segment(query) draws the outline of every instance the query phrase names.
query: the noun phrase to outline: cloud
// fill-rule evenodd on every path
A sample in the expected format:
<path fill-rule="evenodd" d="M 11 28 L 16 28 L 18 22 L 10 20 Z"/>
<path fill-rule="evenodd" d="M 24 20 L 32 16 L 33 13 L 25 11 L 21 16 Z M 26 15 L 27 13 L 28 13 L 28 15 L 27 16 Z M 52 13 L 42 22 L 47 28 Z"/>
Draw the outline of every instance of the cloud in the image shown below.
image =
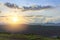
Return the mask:
<path fill-rule="evenodd" d="M 20 7 L 14 4 L 7 3 L 8 5 L 4 4 L 4 5 L 0 5 L 0 11 L 1 11 L 0 15 L 3 15 L 3 16 L 13 16 L 13 15 L 25 16 L 28 15 L 29 16 L 29 15 L 34 15 L 34 17 L 33 18 L 30 18 L 28 17 L 26 19 L 30 23 L 32 21 L 32 23 L 41 23 L 41 22 L 44 23 L 45 22 L 46 23 L 46 22 L 57 22 L 57 21 L 60 21 L 60 9 L 59 9 L 60 7 L 59 8 L 53 8 L 52 6 L 39 6 L 39 5 L 35 5 L 35 6 L 29 6 L 28 8 L 27 6 L 24 6 L 21 8 Z M 35 16 L 35 15 L 42 15 L 42 16 L 40 16 L 40 18 Z M 47 10 L 44 10 L 44 9 L 47 9 Z M 49 17 L 49 16 L 52 16 L 52 17 Z M 59 17 L 59 18 L 56 18 Z M 10 5 L 12 5 L 10 6 Z M 52 18 L 52 17 L 54 17 Z M 58 19 L 56 20 L 56 19 Z M 53 9 L 52 8 L 53 8 Z M 30 11 L 31 10 L 31 11 Z M 35 18 L 34 18 L 35 17 Z"/>
<path fill-rule="evenodd" d="M 49 5 L 45 6 L 37 5 L 33 5 L 28 7 L 26 6 L 22 6 L 22 8 L 19 7 L 18 5 L 9 3 L 8 2 L 4 4 L 6 6 L 10 8 L 12 8 L 22 9 L 22 11 L 25 11 L 32 10 L 32 11 L 45 9 L 52 8 L 53 8 L 53 7 Z"/>
<path fill-rule="evenodd" d="M 23 10 L 21 11 L 25 11 L 32 10 L 33 11 L 38 10 L 42 10 L 50 8 L 54 8 L 53 7 L 48 5 L 49 6 L 44 6 L 36 5 L 34 6 L 28 6 L 30 7 L 23 6 Z"/>
<path fill-rule="evenodd" d="M 19 6 L 15 4 L 13 4 L 6 2 L 8 3 L 3 4 L 6 6 L 10 8 L 19 8 Z"/>

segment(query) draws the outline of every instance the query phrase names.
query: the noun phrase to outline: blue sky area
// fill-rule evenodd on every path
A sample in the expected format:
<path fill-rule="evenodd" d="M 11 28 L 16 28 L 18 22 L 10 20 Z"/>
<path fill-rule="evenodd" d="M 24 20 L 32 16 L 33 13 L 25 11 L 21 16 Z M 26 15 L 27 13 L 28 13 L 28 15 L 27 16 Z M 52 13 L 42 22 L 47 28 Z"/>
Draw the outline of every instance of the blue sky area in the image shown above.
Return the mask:
<path fill-rule="evenodd" d="M 20 6 L 24 6 L 35 5 L 43 5 L 41 6 L 46 5 L 50 5 L 59 6 L 60 4 L 60 0 L 0 0 L 0 2 L 5 3 L 7 2 L 14 3 Z"/>

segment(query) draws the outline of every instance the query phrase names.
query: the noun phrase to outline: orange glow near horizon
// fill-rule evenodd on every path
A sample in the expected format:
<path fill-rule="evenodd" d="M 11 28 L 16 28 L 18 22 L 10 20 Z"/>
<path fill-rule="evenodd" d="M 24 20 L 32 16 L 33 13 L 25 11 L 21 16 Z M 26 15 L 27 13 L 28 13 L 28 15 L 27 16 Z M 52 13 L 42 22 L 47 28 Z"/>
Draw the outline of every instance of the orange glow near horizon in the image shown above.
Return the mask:
<path fill-rule="evenodd" d="M 3 29 L 9 32 L 16 32 L 25 30 L 27 27 L 27 25 L 25 25 L 27 20 L 25 19 L 23 18 L 25 17 L 19 16 L 8 16 L 6 20 L 4 19 L 3 21 L 7 23 L 7 26 L 3 27 Z"/>
<path fill-rule="evenodd" d="M 26 24 L 27 20 L 25 19 L 23 18 L 25 17 L 17 16 L 11 16 L 13 17 L 8 17 L 7 20 L 5 20 L 3 21 L 9 24 Z"/>

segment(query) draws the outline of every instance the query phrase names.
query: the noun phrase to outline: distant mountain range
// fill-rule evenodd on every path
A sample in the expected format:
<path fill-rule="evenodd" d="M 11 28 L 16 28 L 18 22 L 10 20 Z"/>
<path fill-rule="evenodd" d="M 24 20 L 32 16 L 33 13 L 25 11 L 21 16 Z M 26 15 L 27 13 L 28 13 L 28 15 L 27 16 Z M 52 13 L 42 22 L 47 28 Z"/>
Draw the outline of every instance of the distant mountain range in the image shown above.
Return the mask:
<path fill-rule="evenodd" d="M 39 25 L 28 25 L 29 28 L 27 28 L 29 29 L 21 33 L 24 34 L 35 34 L 45 36 L 51 37 L 54 36 L 58 36 L 59 35 L 60 37 L 60 31 L 59 33 L 60 29 L 60 26 L 47 26 L 41 25 L 43 26 Z"/>

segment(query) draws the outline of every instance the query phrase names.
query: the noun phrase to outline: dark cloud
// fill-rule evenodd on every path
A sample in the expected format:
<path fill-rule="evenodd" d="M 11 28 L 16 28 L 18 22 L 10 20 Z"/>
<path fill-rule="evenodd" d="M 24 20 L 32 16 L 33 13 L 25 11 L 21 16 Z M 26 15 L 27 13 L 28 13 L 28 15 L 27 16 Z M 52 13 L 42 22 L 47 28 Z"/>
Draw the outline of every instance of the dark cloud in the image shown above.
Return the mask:
<path fill-rule="evenodd" d="M 7 2 L 6 4 L 5 2 L 5 6 L 9 7 L 10 8 L 15 8 L 22 9 L 22 11 L 34 10 L 40 10 L 44 9 L 53 8 L 53 7 L 49 5 L 47 6 L 35 5 L 27 7 L 28 6 L 24 6 L 21 8 L 17 5 L 16 4 L 12 4 Z"/>
<path fill-rule="evenodd" d="M 53 8 L 52 6 L 41 6 L 37 5 L 35 6 L 28 6 L 30 7 L 23 6 L 23 11 L 34 10 L 40 10 L 44 9 Z"/>
<path fill-rule="evenodd" d="M 6 6 L 10 8 L 18 8 L 20 7 L 15 4 L 13 4 L 6 2 L 8 3 L 3 4 Z"/>

